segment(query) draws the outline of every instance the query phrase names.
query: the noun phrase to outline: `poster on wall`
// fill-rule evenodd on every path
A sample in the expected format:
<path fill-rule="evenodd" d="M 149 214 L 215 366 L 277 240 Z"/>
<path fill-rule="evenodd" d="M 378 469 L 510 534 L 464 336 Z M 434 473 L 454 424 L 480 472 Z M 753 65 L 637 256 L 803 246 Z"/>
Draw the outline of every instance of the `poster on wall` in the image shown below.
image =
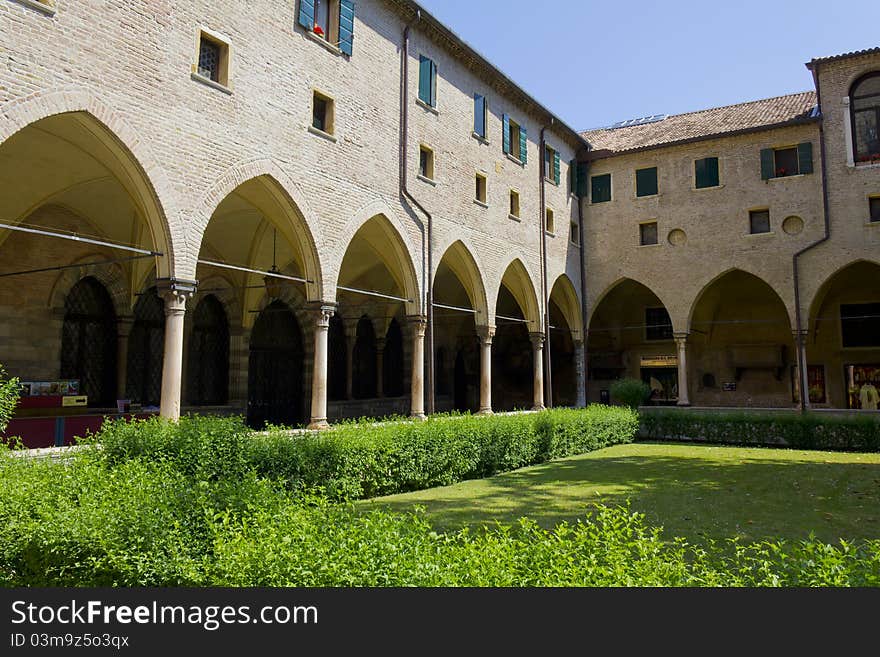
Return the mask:
<path fill-rule="evenodd" d="M 822 404 L 827 402 L 825 371 L 824 365 L 807 365 L 807 374 L 809 394 L 809 402 L 812 404 Z M 795 404 L 800 402 L 798 379 L 798 373 L 799 369 L 797 365 L 792 365 L 791 370 L 792 400 Z"/>
<path fill-rule="evenodd" d="M 880 364 L 872 365 L 846 365 L 844 369 L 848 395 L 848 409 L 872 410 L 876 411 L 880 406 Z"/>

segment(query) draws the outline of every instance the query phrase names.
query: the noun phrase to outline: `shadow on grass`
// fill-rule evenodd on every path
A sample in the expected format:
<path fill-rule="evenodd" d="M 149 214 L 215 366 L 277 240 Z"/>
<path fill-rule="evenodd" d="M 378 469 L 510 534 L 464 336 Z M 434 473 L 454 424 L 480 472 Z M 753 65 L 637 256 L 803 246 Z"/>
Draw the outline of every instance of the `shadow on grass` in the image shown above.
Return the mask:
<path fill-rule="evenodd" d="M 632 509 L 645 514 L 648 524 L 662 526 L 667 537 L 682 536 L 693 542 L 738 537 L 746 541 L 783 538 L 797 540 L 813 535 L 826 542 L 880 537 L 880 462 L 835 462 L 840 456 L 829 455 L 827 462 L 819 453 L 805 457 L 801 453 L 725 448 L 703 448 L 726 451 L 697 456 L 700 448 L 689 447 L 679 455 L 667 445 L 625 446 L 643 453 L 616 456 L 617 448 L 453 486 L 375 500 L 365 503 L 408 512 L 416 505 L 424 506 L 431 521 L 441 530 L 499 522 L 510 523 L 526 515 L 546 527 L 583 518 L 588 504 L 597 502 L 615 506 L 630 501 Z"/>

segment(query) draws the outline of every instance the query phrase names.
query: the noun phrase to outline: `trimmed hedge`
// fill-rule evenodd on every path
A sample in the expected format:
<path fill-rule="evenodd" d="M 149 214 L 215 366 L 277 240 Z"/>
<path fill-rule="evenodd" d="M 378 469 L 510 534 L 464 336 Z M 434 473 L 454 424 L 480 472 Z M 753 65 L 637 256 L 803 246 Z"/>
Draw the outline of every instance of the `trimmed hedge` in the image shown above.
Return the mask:
<path fill-rule="evenodd" d="M 818 413 L 771 413 L 755 411 L 708 412 L 674 410 L 656 410 L 642 413 L 640 437 L 657 440 L 689 440 L 712 443 L 767 446 L 838 451 L 879 452 L 880 448 L 880 418 L 868 416 L 856 417 L 829 415 Z"/>
<path fill-rule="evenodd" d="M 466 415 L 433 417 L 424 422 L 345 423 L 325 432 L 294 435 L 280 428 L 257 434 L 246 427 L 240 418 L 186 417 L 176 425 L 155 418 L 143 421 L 108 423 L 96 437 L 108 462 L 115 465 L 132 459 L 161 460 L 187 476 L 205 480 L 236 479 L 253 469 L 259 476 L 284 481 L 289 490 L 321 488 L 332 499 L 359 499 L 453 484 L 467 479 L 480 478 L 553 459 L 632 441 L 638 428 L 637 414 L 627 409 L 594 405 L 587 409 L 554 409 L 539 413 L 483 417 Z"/>

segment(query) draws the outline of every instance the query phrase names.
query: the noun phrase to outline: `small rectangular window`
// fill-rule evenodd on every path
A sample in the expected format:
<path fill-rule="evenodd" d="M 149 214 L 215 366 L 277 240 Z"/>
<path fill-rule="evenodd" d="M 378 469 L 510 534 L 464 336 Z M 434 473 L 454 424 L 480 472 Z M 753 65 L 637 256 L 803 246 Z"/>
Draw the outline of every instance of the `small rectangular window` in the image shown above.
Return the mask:
<path fill-rule="evenodd" d="M 654 245 L 658 244 L 658 227 L 656 222 L 646 223 L 640 224 L 640 246 Z"/>
<path fill-rule="evenodd" d="M 487 201 L 487 180 L 486 176 L 479 173 L 475 174 L 475 200 L 486 205 Z"/>
<path fill-rule="evenodd" d="M 761 234 L 770 232 L 770 215 L 769 210 L 756 210 L 749 212 L 750 230 L 750 234 Z"/>
<path fill-rule="evenodd" d="M 419 175 L 426 179 L 433 181 L 434 179 L 434 154 L 433 150 L 426 146 L 422 145 L 420 147 L 419 171 Z"/>
<path fill-rule="evenodd" d="M 514 190 L 510 190 L 509 199 L 509 213 L 511 217 L 516 218 L 520 218 L 520 197 L 518 192 Z"/>
<path fill-rule="evenodd" d="M 761 149 L 761 175 L 763 180 L 813 173 L 812 142 L 805 142 L 790 147 Z"/>
<path fill-rule="evenodd" d="M 646 329 L 645 334 L 646 340 L 656 341 L 659 340 L 673 340 L 673 326 L 667 310 L 662 307 L 657 308 L 645 308 L 645 321 Z"/>
<path fill-rule="evenodd" d="M 840 304 L 842 344 L 843 348 L 867 348 L 880 347 L 880 303 L 869 303 L 865 304 Z"/>
<path fill-rule="evenodd" d="M 487 101 L 485 97 L 479 94 L 474 94 L 474 134 L 481 138 L 485 139 L 487 132 Z"/>
<path fill-rule="evenodd" d="M 715 187 L 719 186 L 719 161 L 717 157 L 710 157 L 695 161 L 695 187 L 699 189 Z"/>
<path fill-rule="evenodd" d="M 546 180 L 554 180 L 554 173 L 553 168 L 556 151 L 549 146 L 545 146 L 544 169 L 544 176 Z"/>
<path fill-rule="evenodd" d="M 546 208 L 545 215 L 545 231 L 551 234 L 555 234 L 555 217 L 554 212 L 551 208 Z"/>
<path fill-rule="evenodd" d="M 521 130 L 519 124 L 510 119 L 509 125 L 510 153 L 515 159 L 522 160 L 521 145 Z"/>
<path fill-rule="evenodd" d="M 870 222 L 880 222 L 880 197 L 873 197 L 869 199 L 869 204 Z"/>
<path fill-rule="evenodd" d="M 313 94 L 313 108 L 312 127 L 320 131 L 330 135 L 334 134 L 335 126 L 335 118 L 334 101 L 330 98 L 316 91 Z"/>
<path fill-rule="evenodd" d="M 580 246 L 580 239 L 578 223 L 571 221 L 570 224 L 570 240 L 573 245 Z"/>
<path fill-rule="evenodd" d="M 436 107 L 437 97 L 437 71 L 436 64 L 430 59 L 422 55 L 420 59 L 419 89 L 418 96 L 419 100 L 433 108 Z"/>
<path fill-rule="evenodd" d="M 774 151 L 775 177 L 782 177 L 799 174 L 797 147 L 792 148 L 778 149 Z"/>
<path fill-rule="evenodd" d="M 641 169 L 636 171 L 636 193 L 637 197 L 652 196 L 658 194 L 657 167 Z"/>
<path fill-rule="evenodd" d="M 611 174 L 604 174 L 591 177 L 591 203 L 597 203 L 610 201 L 612 197 Z"/>
<path fill-rule="evenodd" d="M 226 84 L 225 65 L 226 52 L 227 46 L 219 41 L 214 39 L 202 32 L 200 39 L 198 64 L 197 71 L 199 75 L 212 81 L 221 84 Z"/>

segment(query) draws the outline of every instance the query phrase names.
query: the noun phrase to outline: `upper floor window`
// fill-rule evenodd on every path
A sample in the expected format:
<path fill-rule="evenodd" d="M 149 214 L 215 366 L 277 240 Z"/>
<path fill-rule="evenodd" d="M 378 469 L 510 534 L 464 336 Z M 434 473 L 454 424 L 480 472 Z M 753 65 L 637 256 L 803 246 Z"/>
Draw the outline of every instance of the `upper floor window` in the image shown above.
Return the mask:
<path fill-rule="evenodd" d="M 522 163 L 527 163 L 527 132 L 526 128 L 520 125 L 505 114 L 502 118 L 503 128 L 503 151 Z"/>
<path fill-rule="evenodd" d="M 850 104 L 852 116 L 853 142 L 856 162 L 880 162 L 880 72 L 874 72 L 866 75 L 856 81 L 850 92 Z"/>
<path fill-rule="evenodd" d="M 335 104 L 332 98 L 314 90 L 313 95 L 312 115 L 313 113 L 312 124 L 313 128 L 326 134 L 333 135 L 335 131 Z"/>
<path fill-rule="evenodd" d="M 484 96 L 474 93 L 474 123 L 473 132 L 475 136 L 485 139 L 487 132 L 487 127 L 488 105 L 487 100 Z"/>
<path fill-rule="evenodd" d="M 781 148 L 761 149 L 761 175 L 764 180 L 775 178 L 813 173 L 813 154 L 811 142 L 806 142 L 795 145 Z"/>
<path fill-rule="evenodd" d="M 719 162 L 717 157 L 710 157 L 695 161 L 695 188 L 700 189 L 719 186 Z"/>
<path fill-rule="evenodd" d="M 209 34 L 203 28 L 199 33 L 197 59 L 192 69 L 192 78 L 202 82 L 215 83 L 211 86 L 229 92 L 229 44 L 218 35 L 213 33 Z"/>
<path fill-rule="evenodd" d="M 437 99 L 437 68 L 435 63 L 430 59 L 422 55 L 420 59 L 419 87 L 418 96 L 419 100 L 431 107 L 436 107 Z"/>
<path fill-rule="evenodd" d="M 657 167 L 641 169 L 636 171 L 636 197 L 653 196 L 658 194 L 658 190 Z"/>
<path fill-rule="evenodd" d="M 869 198 L 869 212 L 870 222 L 880 222 L 880 196 Z"/>
<path fill-rule="evenodd" d="M 424 145 L 420 145 L 419 176 L 430 181 L 434 181 L 434 153 L 432 149 Z"/>
<path fill-rule="evenodd" d="M 766 234 L 771 232 L 770 218 L 770 214 L 769 210 L 766 209 L 762 210 L 754 210 L 749 212 L 749 224 L 750 234 Z"/>
<path fill-rule="evenodd" d="M 596 175 L 591 177 L 591 202 L 596 203 L 610 201 L 612 197 L 611 174 Z"/>
<path fill-rule="evenodd" d="M 324 40 L 344 53 L 351 56 L 353 51 L 354 13 L 354 0 L 299 0 L 299 6 L 298 23 L 312 34 Z"/>
<path fill-rule="evenodd" d="M 544 169 L 544 178 L 555 183 L 554 184 L 559 185 L 561 177 L 561 164 L 559 152 L 549 146 L 545 146 Z"/>

